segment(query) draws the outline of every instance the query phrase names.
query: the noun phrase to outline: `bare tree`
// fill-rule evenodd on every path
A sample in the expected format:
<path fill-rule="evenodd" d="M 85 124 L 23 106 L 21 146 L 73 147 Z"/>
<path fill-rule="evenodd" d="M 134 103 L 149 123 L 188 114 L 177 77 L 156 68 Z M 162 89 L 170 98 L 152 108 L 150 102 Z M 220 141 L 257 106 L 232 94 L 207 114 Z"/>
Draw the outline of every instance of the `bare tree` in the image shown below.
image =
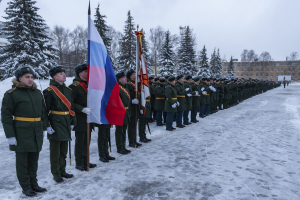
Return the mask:
<path fill-rule="evenodd" d="M 296 52 L 292 52 L 289 57 L 289 60 L 294 61 L 298 59 L 298 53 Z"/>
<path fill-rule="evenodd" d="M 263 51 L 259 57 L 259 61 L 266 62 L 268 62 L 272 60 L 272 58 L 270 54 L 270 53 L 265 51 L 264 53 Z"/>
<path fill-rule="evenodd" d="M 244 49 L 241 54 L 240 57 L 241 55 L 241 60 L 242 62 L 246 62 L 247 60 L 247 56 L 248 50 L 246 49 Z"/>
<path fill-rule="evenodd" d="M 50 39 L 51 37 L 50 43 L 58 50 L 54 53 L 60 58 L 57 61 L 58 64 L 63 65 L 63 63 L 67 61 L 67 55 L 69 52 L 70 45 L 69 42 L 69 30 L 61 26 L 59 26 L 55 25 L 53 29 L 53 30 L 50 31 Z"/>
<path fill-rule="evenodd" d="M 254 60 L 258 58 L 258 56 L 255 52 L 254 50 L 249 50 L 247 53 L 247 61 L 249 62 L 251 62 L 256 61 Z"/>
<path fill-rule="evenodd" d="M 72 56 L 74 64 L 78 65 L 79 64 L 83 63 L 86 59 L 87 55 L 87 45 L 88 33 L 87 29 L 86 29 L 81 26 L 77 26 L 70 34 L 71 48 Z"/>
<path fill-rule="evenodd" d="M 150 45 L 150 61 L 151 65 L 155 66 L 155 74 L 157 77 L 157 66 L 159 59 L 160 51 L 163 44 L 165 33 L 164 29 L 160 26 L 158 26 L 155 28 L 150 29 L 149 43 Z"/>

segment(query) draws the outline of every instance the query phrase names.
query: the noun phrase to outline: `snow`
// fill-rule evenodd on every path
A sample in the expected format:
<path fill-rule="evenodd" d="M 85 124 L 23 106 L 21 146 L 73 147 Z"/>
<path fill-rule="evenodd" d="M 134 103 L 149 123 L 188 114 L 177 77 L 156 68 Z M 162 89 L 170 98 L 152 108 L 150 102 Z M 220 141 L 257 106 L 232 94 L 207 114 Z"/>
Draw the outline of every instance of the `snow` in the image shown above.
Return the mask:
<path fill-rule="evenodd" d="M 67 180 L 63 183 L 57 185 L 53 180 L 50 170 L 49 151 L 49 142 L 45 137 L 43 148 L 40 154 L 38 174 L 39 185 L 45 187 L 48 191 L 32 199 L 172 199 L 190 199 L 221 200 L 244 199 L 250 200 L 265 199 L 275 199 L 279 200 L 292 199 L 300 199 L 299 189 L 300 181 L 299 135 L 300 123 L 300 83 L 294 83 L 284 89 L 283 86 L 253 97 L 244 101 L 238 105 L 218 112 L 203 119 L 199 123 L 171 132 L 165 131 L 165 127 L 158 127 L 154 124 L 150 124 L 152 135 L 146 135 L 153 140 L 137 149 L 129 148 L 133 153 L 126 155 L 117 154 L 115 145 L 114 128 L 111 128 L 112 154 L 117 159 L 108 163 L 103 163 L 98 160 L 97 141 L 97 133 L 93 131 L 90 152 L 90 158 L 92 163 L 99 165 L 88 172 L 81 172 L 75 169 L 74 156 L 74 132 L 72 144 L 72 165 L 70 166 L 67 158 L 67 172 L 74 174 L 74 178 Z M 25 198 L 18 183 L 15 171 L 15 159 L 14 152 L 9 151 L 5 136 L 1 125 L 0 130 L 0 155 L 1 159 L 0 188 L 0 199 L 21 199 Z M 4 92 L 12 87 L 9 79 L 1 82 L 0 88 L 2 101 Z M 48 86 L 49 80 L 41 80 L 43 90 Z M 67 86 L 72 82 L 72 78 L 67 78 Z"/>

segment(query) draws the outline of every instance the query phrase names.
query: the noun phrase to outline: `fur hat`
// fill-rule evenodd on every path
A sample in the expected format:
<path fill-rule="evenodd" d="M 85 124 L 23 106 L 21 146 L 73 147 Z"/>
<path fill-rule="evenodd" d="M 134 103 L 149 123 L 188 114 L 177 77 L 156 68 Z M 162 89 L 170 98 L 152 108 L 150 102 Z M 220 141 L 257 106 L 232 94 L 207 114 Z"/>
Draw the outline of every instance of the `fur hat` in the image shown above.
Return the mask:
<path fill-rule="evenodd" d="M 183 78 L 183 75 L 178 75 L 177 78 L 178 81 L 180 79 Z"/>
<path fill-rule="evenodd" d="M 75 71 L 76 75 L 79 75 L 79 73 L 85 70 L 87 70 L 87 64 L 79 64 L 81 65 L 77 65 L 75 68 Z"/>
<path fill-rule="evenodd" d="M 130 77 L 134 72 L 135 74 L 135 70 L 131 69 L 129 69 L 126 74 L 127 79 L 130 79 Z"/>
<path fill-rule="evenodd" d="M 159 80 L 161 82 L 165 82 L 166 81 L 164 77 L 160 77 Z"/>
<path fill-rule="evenodd" d="M 169 82 L 171 82 L 175 80 L 175 77 L 174 76 L 170 76 L 168 79 Z"/>
<path fill-rule="evenodd" d="M 15 72 L 15 76 L 18 81 L 19 79 L 19 78 L 28 73 L 32 74 L 34 77 L 35 73 L 34 71 L 33 71 L 31 66 L 27 64 L 23 65 L 24 64 L 20 65 L 16 71 Z"/>
<path fill-rule="evenodd" d="M 126 76 L 124 72 L 120 72 L 116 74 L 116 78 L 117 80 L 125 76 Z"/>
<path fill-rule="evenodd" d="M 185 80 L 187 80 L 192 79 L 192 76 L 191 75 L 187 75 L 185 78 Z"/>
<path fill-rule="evenodd" d="M 65 70 L 63 66 L 58 66 L 51 68 L 49 72 L 50 75 L 53 79 L 53 76 L 60 72 L 65 72 Z"/>

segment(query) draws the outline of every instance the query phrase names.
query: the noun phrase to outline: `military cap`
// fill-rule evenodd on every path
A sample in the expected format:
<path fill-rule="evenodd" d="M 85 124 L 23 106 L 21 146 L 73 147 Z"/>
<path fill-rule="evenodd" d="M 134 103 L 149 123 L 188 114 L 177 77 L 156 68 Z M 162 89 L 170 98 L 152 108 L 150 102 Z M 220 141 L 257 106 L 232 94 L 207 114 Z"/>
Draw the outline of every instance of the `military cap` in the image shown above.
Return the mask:
<path fill-rule="evenodd" d="M 56 74 L 61 72 L 65 72 L 65 70 L 63 66 L 57 66 L 52 68 L 51 68 L 49 72 L 50 76 L 52 77 L 56 75 Z"/>
<path fill-rule="evenodd" d="M 28 73 L 32 74 L 34 77 L 35 73 L 34 71 L 33 71 L 31 66 L 27 64 L 21 64 L 15 72 L 15 76 L 17 80 L 24 75 Z"/>
<path fill-rule="evenodd" d="M 199 77 L 194 77 L 194 79 L 192 79 L 196 82 L 200 80 Z"/>
<path fill-rule="evenodd" d="M 206 78 L 207 82 L 208 81 L 212 80 L 210 78 Z"/>
<path fill-rule="evenodd" d="M 184 76 L 182 75 L 178 75 L 177 78 L 178 81 L 180 79 Z"/>
<path fill-rule="evenodd" d="M 154 81 L 158 81 L 159 79 L 160 78 L 156 77 L 155 76 Z"/>
<path fill-rule="evenodd" d="M 202 77 L 202 81 L 206 81 L 208 79 L 204 77 L 203 79 Z"/>
<path fill-rule="evenodd" d="M 120 72 L 116 74 L 116 78 L 117 80 L 125 76 L 126 76 L 124 72 Z"/>
<path fill-rule="evenodd" d="M 166 81 L 164 77 L 160 77 L 159 80 L 161 82 L 165 82 Z"/>
<path fill-rule="evenodd" d="M 185 80 L 187 80 L 192 79 L 192 76 L 191 75 L 187 75 L 185 78 Z"/>
<path fill-rule="evenodd" d="M 151 76 L 150 75 L 149 80 L 153 80 L 155 78 Z"/>
<path fill-rule="evenodd" d="M 134 72 L 135 74 L 135 70 L 131 69 L 129 69 L 126 74 L 126 76 L 129 80 L 130 78 L 130 77 Z"/>
<path fill-rule="evenodd" d="M 87 70 L 87 64 L 79 64 L 81 65 L 77 65 L 75 68 L 75 71 L 76 75 L 79 75 L 79 73 L 85 70 Z"/>
<path fill-rule="evenodd" d="M 167 75 L 166 74 L 165 79 L 167 79 L 171 76 Z"/>
<path fill-rule="evenodd" d="M 175 80 L 175 77 L 173 76 L 169 76 L 168 80 L 171 82 Z"/>

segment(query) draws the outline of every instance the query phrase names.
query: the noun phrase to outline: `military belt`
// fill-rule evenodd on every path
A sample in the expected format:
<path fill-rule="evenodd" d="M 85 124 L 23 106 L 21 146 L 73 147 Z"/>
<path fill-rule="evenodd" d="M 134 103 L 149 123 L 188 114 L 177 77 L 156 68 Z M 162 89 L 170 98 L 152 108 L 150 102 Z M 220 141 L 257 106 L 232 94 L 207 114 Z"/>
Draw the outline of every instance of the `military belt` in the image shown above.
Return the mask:
<path fill-rule="evenodd" d="M 201 96 L 199 95 L 192 95 L 195 96 Z"/>
<path fill-rule="evenodd" d="M 150 102 L 150 100 L 146 99 L 146 102 Z"/>
<path fill-rule="evenodd" d="M 128 107 L 123 107 L 127 110 L 130 108 Z"/>
<path fill-rule="evenodd" d="M 156 97 L 156 99 L 160 99 L 165 100 L 165 98 L 163 97 Z"/>
<path fill-rule="evenodd" d="M 177 98 L 172 98 L 172 100 L 177 100 Z"/>
<path fill-rule="evenodd" d="M 69 112 L 67 111 L 55 111 L 51 110 L 50 114 L 51 112 L 51 114 L 62 115 L 69 115 Z"/>
<path fill-rule="evenodd" d="M 19 121 L 34 122 L 36 122 L 41 121 L 41 117 L 37 118 L 32 118 L 20 117 L 16 117 L 15 115 L 14 120 Z"/>
<path fill-rule="evenodd" d="M 177 95 L 177 97 L 185 97 L 185 95 Z"/>
<path fill-rule="evenodd" d="M 206 95 L 210 95 L 208 94 L 203 94 Z"/>

